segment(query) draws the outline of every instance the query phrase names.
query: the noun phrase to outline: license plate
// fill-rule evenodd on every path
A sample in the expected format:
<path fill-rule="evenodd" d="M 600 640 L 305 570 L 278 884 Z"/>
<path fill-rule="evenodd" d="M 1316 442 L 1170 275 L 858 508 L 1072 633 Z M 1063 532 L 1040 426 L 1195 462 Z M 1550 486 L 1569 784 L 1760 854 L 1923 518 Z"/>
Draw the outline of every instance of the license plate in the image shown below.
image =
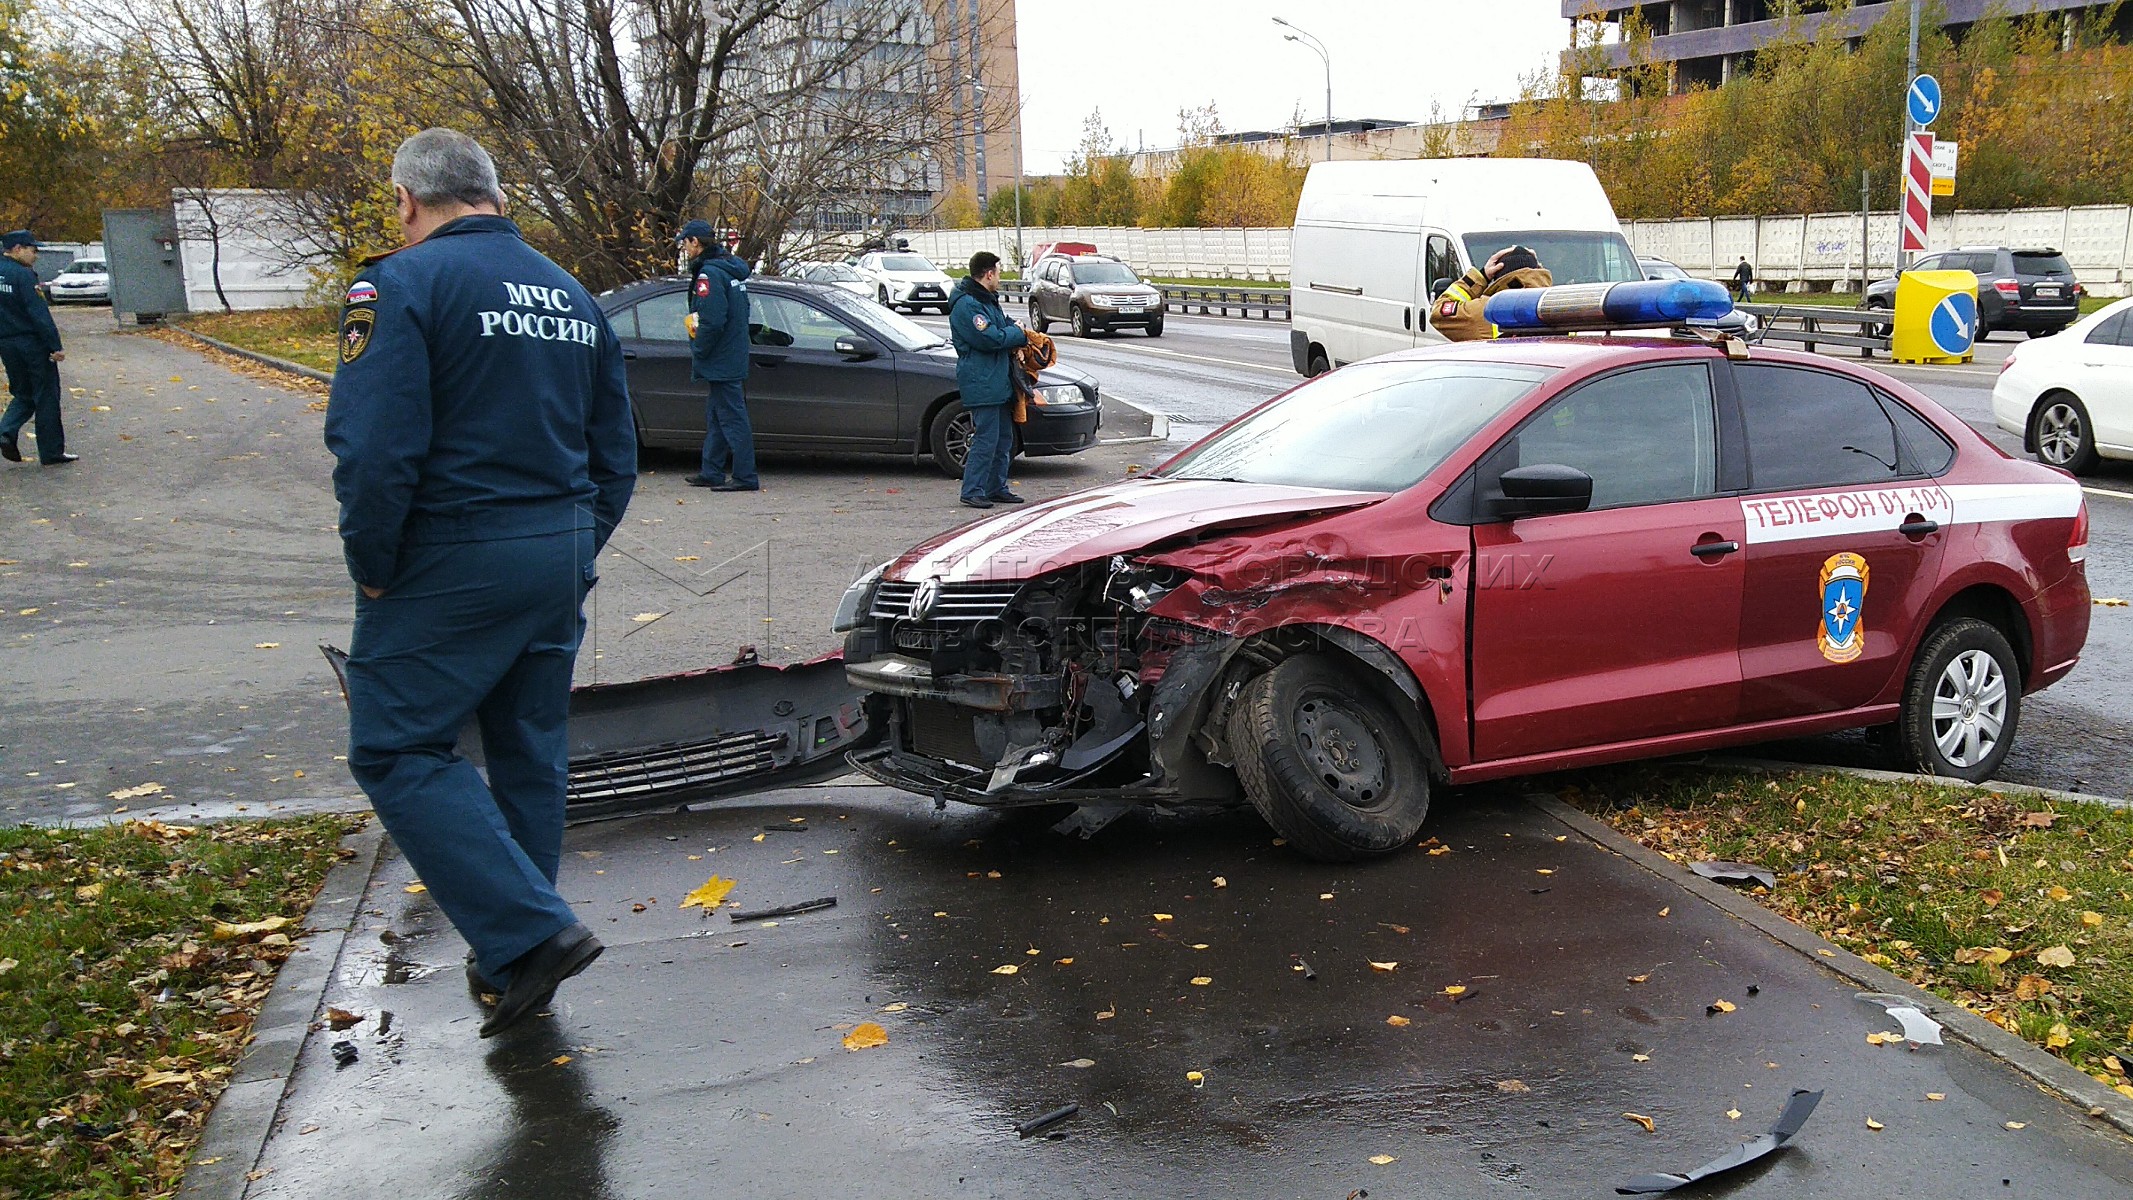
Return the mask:
<path fill-rule="evenodd" d="M 1138 305 L 1119 305 L 1117 311 L 1123 314 L 1138 314 L 1145 311 L 1144 306 Z"/>
<path fill-rule="evenodd" d="M 2034 296 L 2041 298 L 2058 298 L 2063 294 L 2060 285 L 2040 285 L 2034 286 Z"/>

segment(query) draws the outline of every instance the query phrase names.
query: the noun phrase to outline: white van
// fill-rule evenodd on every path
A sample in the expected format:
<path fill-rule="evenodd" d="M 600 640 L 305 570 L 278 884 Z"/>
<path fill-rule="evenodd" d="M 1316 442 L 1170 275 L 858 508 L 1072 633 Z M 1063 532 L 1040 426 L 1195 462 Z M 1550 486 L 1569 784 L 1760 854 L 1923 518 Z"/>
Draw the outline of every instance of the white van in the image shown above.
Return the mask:
<path fill-rule="evenodd" d="M 1607 197 L 1589 166 L 1583 162 L 1533 159 L 1464 158 L 1460 159 L 1320 162 L 1311 166 L 1300 197 L 1291 252 L 1292 355 L 1296 371 L 1307 376 L 1380 354 L 1444 340 L 1429 323 L 1432 300 L 1471 267 L 1482 264 L 1497 250 L 1516 243 L 1533 249 L 1556 283 L 1632 282 L 1644 277 Z"/>

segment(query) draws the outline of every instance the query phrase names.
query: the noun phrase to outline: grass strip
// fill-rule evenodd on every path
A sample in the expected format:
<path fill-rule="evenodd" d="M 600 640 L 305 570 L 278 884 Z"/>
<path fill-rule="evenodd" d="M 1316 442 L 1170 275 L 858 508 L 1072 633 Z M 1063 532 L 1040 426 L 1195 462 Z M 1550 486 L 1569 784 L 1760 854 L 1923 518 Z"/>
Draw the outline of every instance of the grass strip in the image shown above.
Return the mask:
<path fill-rule="evenodd" d="M 1648 766 L 1583 774 L 1561 788 L 1560 797 L 1679 863 L 1715 860 L 1756 863 L 1777 875 L 1776 889 L 1748 889 L 1762 904 L 1874 963 L 2038 1045 L 2126 1095 L 2133 1092 L 2133 811 L 2092 804 L 2051 802 L 2029 795 L 1868 780 L 1809 770 L 1777 776 Z"/>
<path fill-rule="evenodd" d="M 8 918 L 0 927 L 0 1197 L 146 1197 L 174 1192 L 205 1120 L 250 1037 L 254 1018 L 319 886 L 335 860 L 349 817 L 318 817 L 294 821 L 175 826 L 149 821 L 71 829 L 20 827 L 0 831 L 0 899 Z"/>
<path fill-rule="evenodd" d="M 192 314 L 181 319 L 187 327 L 222 342 L 331 373 L 337 367 L 338 313 L 332 308 L 284 308 L 221 313 Z"/>

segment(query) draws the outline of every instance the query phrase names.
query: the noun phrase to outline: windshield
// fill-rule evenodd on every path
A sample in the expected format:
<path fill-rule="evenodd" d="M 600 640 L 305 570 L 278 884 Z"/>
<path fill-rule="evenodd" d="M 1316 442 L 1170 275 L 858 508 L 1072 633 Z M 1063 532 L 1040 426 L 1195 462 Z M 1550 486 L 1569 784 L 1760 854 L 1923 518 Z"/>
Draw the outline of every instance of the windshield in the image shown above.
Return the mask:
<path fill-rule="evenodd" d="M 1158 474 L 1168 478 L 1224 480 L 1348 490 L 1393 492 L 1412 486 L 1437 467 L 1481 427 L 1534 390 L 1554 369 L 1472 361 L 1396 361 L 1352 365 L 1318 378 L 1211 438 Z"/>
<path fill-rule="evenodd" d="M 1644 277 L 1626 240 L 1618 233 L 1590 231 L 1503 231 L 1466 235 L 1463 240 L 1473 266 L 1480 267 L 1497 251 L 1511 245 L 1521 245 L 1533 250 L 1555 284 L 1638 281 Z"/>
<path fill-rule="evenodd" d="M 104 262 L 100 260 L 83 260 L 71 264 L 61 273 L 66 274 L 101 274 L 106 272 L 106 267 Z"/>
<path fill-rule="evenodd" d="M 864 325 L 890 343 L 895 350 L 914 351 L 947 344 L 938 334 L 880 305 L 856 298 L 845 292 L 827 292 L 818 297 L 819 301 L 837 310 L 839 314 Z"/>
<path fill-rule="evenodd" d="M 816 268 L 811 274 L 812 278 L 825 282 L 847 282 L 864 281 L 864 277 L 851 267 L 839 264 L 832 264 Z"/>
<path fill-rule="evenodd" d="M 2013 253 L 2014 269 L 2018 274 L 2031 275 L 2061 276 L 2072 274 L 2070 265 L 2064 254 L 2024 252 Z"/>
<path fill-rule="evenodd" d="M 930 272 L 936 269 L 932 263 L 923 256 L 911 254 L 884 255 L 881 260 L 882 269 L 890 271 L 921 272 Z"/>
<path fill-rule="evenodd" d="M 1120 262 L 1075 262 L 1072 267 L 1074 281 L 1078 284 L 1094 284 L 1101 285 L 1134 284 L 1140 281 L 1131 268 Z"/>

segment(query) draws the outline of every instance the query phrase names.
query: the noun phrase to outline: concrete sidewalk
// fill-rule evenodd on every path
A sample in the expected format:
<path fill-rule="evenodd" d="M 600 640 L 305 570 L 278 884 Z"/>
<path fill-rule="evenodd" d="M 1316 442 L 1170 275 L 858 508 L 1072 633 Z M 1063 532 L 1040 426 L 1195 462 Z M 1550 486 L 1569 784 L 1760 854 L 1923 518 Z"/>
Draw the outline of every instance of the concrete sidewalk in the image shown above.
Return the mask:
<path fill-rule="evenodd" d="M 254 1197 L 489 1196 L 863 1197 L 1601 1195 L 1639 1172 L 1688 1170 L 1764 1129 L 1796 1086 L 1828 1092 L 1793 1147 L 1695 1195 L 1854 1197 L 2123 1196 L 2133 1184 L 2133 1144 L 1971 1046 L 1868 1046 L 1864 1036 L 1893 1024 L 1822 963 L 1598 844 L 1507 790 L 1450 797 L 1428 829 L 1449 851 L 1339 868 L 1299 860 L 1251 816 L 1124 820 L 1088 843 L 1051 834 L 1039 820 L 948 808 L 871 787 L 820 787 L 571 830 L 563 888 L 610 950 L 522 1034 L 482 1043 L 460 968 L 462 945 L 388 849 L 330 975 L 323 1002 L 363 1015 L 348 1032 L 312 1032 L 247 1194 Z M 746 910 L 835 895 L 834 909 L 743 925 L 677 903 L 714 872 L 739 881 L 731 898 Z M 1018 1140 L 1014 1126 L 1071 1101 L 1081 1106 L 1058 1140 Z M 868 1020 L 887 1030 L 885 1047 L 846 1050 L 845 1033 Z M 337 1068 L 330 1044 L 345 1037 L 360 1058 Z"/>

